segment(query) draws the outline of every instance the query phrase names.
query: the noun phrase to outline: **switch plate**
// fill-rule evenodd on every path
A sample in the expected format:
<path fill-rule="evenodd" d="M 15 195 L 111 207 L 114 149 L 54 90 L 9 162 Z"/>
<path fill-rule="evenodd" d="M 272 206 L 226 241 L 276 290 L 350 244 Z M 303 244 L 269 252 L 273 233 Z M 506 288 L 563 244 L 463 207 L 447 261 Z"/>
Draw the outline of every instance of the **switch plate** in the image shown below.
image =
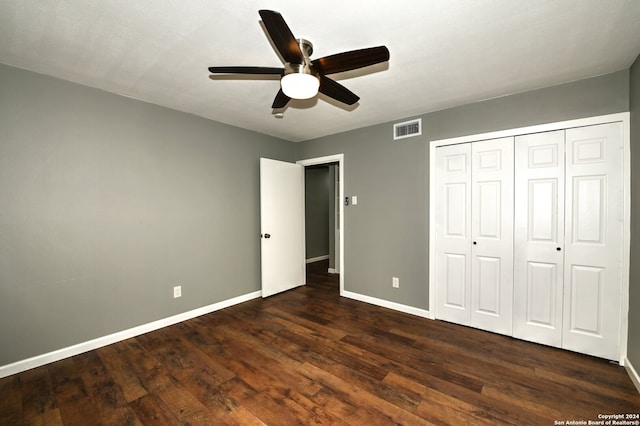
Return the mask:
<path fill-rule="evenodd" d="M 173 297 L 176 298 L 180 298 L 181 296 L 181 286 L 174 286 L 173 289 Z"/>
<path fill-rule="evenodd" d="M 399 278 L 395 277 L 392 277 L 392 287 L 395 288 L 399 288 Z"/>
<path fill-rule="evenodd" d="M 358 202 L 357 197 L 358 196 L 353 195 L 355 196 L 350 197 L 352 198 L 352 205 L 357 205 Z"/>

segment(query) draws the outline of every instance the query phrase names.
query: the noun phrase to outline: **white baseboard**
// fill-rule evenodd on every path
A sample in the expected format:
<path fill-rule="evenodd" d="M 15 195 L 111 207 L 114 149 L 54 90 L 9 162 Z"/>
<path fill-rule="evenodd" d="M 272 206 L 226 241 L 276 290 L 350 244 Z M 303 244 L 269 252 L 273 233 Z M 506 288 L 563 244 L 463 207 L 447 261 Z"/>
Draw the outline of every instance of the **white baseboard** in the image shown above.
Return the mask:
<path fill-rule="evenodd" d="M 327 260 L 329 259 L 329 255 L 327 254 L 328 255 L 324 255 L 306 259 L 306 263 L 313 263 L 318 261 Z"/>
<path fill-rule="evenodd" d="M 328 268 L 328 273 L 331 274 L 336 274 L 338 273 L 335 268 Z"/>
<path fill-rule="evenodd" d="M 414 315 L 426 318 L 433 319 L 429 311 L 423 309 L 410 306 L 372 297 L 348 291 L 342 291 L 341 296 L 349 298 L 371 304 Z"/>
<path fill-rule="evenodd" d="M 53 362 L 89 351 L 171 325 L 247 301 L 261 297 L 261 291 L 257 291 L 199 308 L 149 323 L 138 326 L 88 341 L 16 362 L 2 366 L 0 366 L 0 378 L 6 377 L 15 374 Z"/>
<path fill-rule="evenodd" d="M 640 393 L 640 376 L 639 376 L 637 371 L 633 366 L 629 360 L 630 359 L 626 358 L 624 364 L 624 366 L 627 372 L 639 393 Z"/>

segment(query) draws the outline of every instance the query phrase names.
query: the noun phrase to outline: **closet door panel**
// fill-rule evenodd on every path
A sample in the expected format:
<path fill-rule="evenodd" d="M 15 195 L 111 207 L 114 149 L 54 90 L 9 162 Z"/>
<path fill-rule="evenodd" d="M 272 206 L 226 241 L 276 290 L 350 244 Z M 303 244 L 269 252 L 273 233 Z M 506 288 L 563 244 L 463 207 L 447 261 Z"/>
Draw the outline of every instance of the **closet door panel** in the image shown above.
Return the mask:
<path fill-rule="evenodd" d="M 472 232 L 471 265 L 471 325 L 485 330 L 508 335 L 512 334 L 513 263 L 513 137 L 471 143 L 472 175 L 471 228 Z"/>
<path fill-rule="evenodd" d="M 605 282 L 605 270 L 601 267 L 597 267 L 573 265 L 571 269 L 570 294 L 570 305 L 571 314 L 568 329 L 572 331 L 596 337 L 601 337 L 604 317 L 603 307 L 600 302 L 604 298 Z"/>
<path fill-rule="evenodd" d="M 556 265 L 548 263 L 532 262 L 527 262 L 527 269 L 526 286 L 527 296 L 525 308 L 526 312 L 525 320 L 527 324 L 547 328 L 559 329 L 558 322 L 561 318 L 557 311 L 556 307 L 562 301 L 558 299 L 558 289 L 562 290 L 562 286 L 558 285 L 557 278 L 559 269 Z M 522 338 L 529 337 L 525 334 Z"/>
<path fill-rule="evenodd" d="M 564 237 L 564 147 L 565 139 L 564 130 L 515 137 L 515 191 L 514 298 L 513 333 L 514 337 L 549 345 L 560 347 L 562 340 L 562 324 Z"/>
<path fill-rule="evenodd" d="M 618 359 L 619 353 L 621 310 L 621 292 L 623 179 L 622 126 L 621 122 L 570 129 L 566 131 L 567 162 L 566 167 L 566 228 L 565 277 L 567 281 L 564 291 L 564 319 L 563 348 L 610 359 Z"/>
<path fill-rule="evenodd" d="M 470 217 L 471 203 L 471 147 L 467 144 L 441 147 L 436 149 L 436 199 L 439 207 L 436 216 L 436 318 L 466 325 L 470 324 L 470 307 L 471 227 Z"/>
<path fill-rule="evenodd" d="M 481 256 L 476 256 L 477 271 L 475 271 L 477 278 L 478 290 L 478 302 L 476 308 L 478 312 L 494 316 L 500 315 L 500 305 L 501 263 L 500 258 Z"/>
<path fill-rule="evenodd" d="M 443 259 L 445 263 L 444 267 L 443 284 L 444 307 L 464 311 L 468 305 L 467 300 L 468 287 L 467 284 L 467 265 L 468 257 L 463 254 L 451 253 L 443 253 Z"/>

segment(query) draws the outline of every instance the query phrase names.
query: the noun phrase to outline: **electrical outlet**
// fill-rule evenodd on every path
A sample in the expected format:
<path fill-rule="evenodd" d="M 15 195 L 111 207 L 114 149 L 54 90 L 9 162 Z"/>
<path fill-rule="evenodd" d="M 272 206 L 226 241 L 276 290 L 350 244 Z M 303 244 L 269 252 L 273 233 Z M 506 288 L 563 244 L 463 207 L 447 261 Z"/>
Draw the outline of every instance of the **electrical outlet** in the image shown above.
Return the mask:
<path fill-rule="evenodd" d="M 392 287 L 395 288 L 399 288 L 399 278 L 395 277 L 392 277 Z"/>
<path fill-rule="evenodd" d="M 180 298 L 181 296 L 181 286 L 176 286 L 174 287 L 173 288 L 173 294 L 174 298 Z"/>

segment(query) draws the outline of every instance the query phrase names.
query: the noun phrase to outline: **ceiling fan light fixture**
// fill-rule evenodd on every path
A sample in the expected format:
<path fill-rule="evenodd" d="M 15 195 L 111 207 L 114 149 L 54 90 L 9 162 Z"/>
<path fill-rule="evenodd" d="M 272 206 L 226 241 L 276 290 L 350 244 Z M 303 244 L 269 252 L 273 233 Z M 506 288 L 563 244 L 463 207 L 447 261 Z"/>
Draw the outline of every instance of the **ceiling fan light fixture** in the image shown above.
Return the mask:
<path fill-rule="evenodd" d="M 313 97 L 318 93 L 320 82 L 316 73 L 311 70 L 309 66 L 296 64 L 287 64 L 285 74 L 281 80 L 281 87 L 284 94 L 293 99 L 308 99 Z"/>
<path fill-rule="evenodd" d="M 253 66 L 215 66 L 207 68 L 213 74 L 239 74 L 262 75 L 280 75 L 281 86 L 276 95 L 271 107 L 275 110 L 285 109 L 290 99 L 309 99 L 314 97 L 320 92 L 330 98 L 349 106 L 356 104 L 360 98 L 348 89 L 326 75 L 334 74 L 353 70 L 388 61 L 389 57 L 389 50 L 384 46 L 380 46 L 349 51 L 327 56 L 313 60 L 309 59 L 313 52 L 313 44 L 307 40 L 295 38 L 281 14 L 275 11 L 262 9 L 259 13 L 268 36 L 284 64 L 284 68 Z"/>

